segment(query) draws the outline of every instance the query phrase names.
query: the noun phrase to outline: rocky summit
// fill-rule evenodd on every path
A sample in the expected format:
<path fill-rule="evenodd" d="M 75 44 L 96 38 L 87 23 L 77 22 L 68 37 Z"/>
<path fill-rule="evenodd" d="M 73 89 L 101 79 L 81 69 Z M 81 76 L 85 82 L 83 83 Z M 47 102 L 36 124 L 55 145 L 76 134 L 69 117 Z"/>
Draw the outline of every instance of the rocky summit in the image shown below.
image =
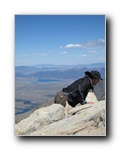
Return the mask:
<path fill-rule="evenodd" d="M 91 100 L 94 101 L 94 104 L 77 105 L 77 106 L 73 108 L 71 107 L 68 113 L 66 115 L 65 111 L 65 108 L 61 105 L 57 104 L 53 104 L 49 106 L 35 110 L 29 117 L 20 121 L 19 123 L 15 124 L 15 135 L 20 136 L 106 136 L 106 100 L 98 101 L 91 91 L 88 95 L 86 100 L 89 101 Z"/>

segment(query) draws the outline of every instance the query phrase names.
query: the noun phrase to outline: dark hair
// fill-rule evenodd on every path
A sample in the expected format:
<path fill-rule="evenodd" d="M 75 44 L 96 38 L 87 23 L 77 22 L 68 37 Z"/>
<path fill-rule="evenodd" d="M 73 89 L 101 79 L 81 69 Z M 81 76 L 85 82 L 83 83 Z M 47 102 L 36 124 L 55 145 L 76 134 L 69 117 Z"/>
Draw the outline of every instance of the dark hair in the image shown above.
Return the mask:
<path fill-rule="evenodd" d="M 94 78 L 90 72 L 86 71 L 85 74 L 87 76 L 91 79 L 95 79 Z"/>

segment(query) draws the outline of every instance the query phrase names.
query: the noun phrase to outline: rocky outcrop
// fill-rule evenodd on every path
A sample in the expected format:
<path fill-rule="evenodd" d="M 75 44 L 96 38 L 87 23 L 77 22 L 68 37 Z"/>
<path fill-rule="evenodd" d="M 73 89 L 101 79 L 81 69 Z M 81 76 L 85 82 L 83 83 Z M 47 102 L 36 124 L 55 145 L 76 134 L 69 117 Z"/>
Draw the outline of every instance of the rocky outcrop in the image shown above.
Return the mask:
<path fill-rule="evenodd" d="M 98 101 L 104 100 L 105 98 L 105 93 L 106 95 L 105 90 L 105 79 L 104 79 L 98 83 L 94 88 L 94 90 L 95 96 L 96 96 Z"/>
<path fill-rule="evenodd" d="M 64 107 L 60 105 L 54 104 L 53 105 L 39 109 L 38 109 L 32 113 L 29 117 L 21 121 L 17 124 L 15 126 L 15 131 L 16 135 L 29 135 L 35 131 L 36 131 L 52 123 L 62 119 L 64 118 Z"/>
<path fill-rule="evenodd" d="M 105 121 L 106 102 L 105 100 L 101 101 L 97 101 L 94 99 L 96 102 L 93 104 L 87 104 L 79 106 L 74 107 L 76 108 L 71 108 L 67 115 L 65 115 L 65 108 L 62 106 L 58 104 L 53 104 L 50 106 L 38 109 L 32 113 L 29 117 L 21 121 L 17 124 L 15 126 L 15 134 L 17 135 L 21 135 L 40 136 L 66 136 L 70 135 L 83 136 L 105 136 L 106 134 L 106 119 Z M 89 98 L 93 97 L 92 93 L 89 93 Z"/>

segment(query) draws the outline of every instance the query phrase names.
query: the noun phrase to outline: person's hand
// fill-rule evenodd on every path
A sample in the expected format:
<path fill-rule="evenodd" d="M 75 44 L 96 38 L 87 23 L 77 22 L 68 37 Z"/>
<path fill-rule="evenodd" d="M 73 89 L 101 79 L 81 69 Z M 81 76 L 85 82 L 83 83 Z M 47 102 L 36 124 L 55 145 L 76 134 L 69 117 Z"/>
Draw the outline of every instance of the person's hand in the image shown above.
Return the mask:
<path fill-rule="evenodd" d="M 86 103 L 88 104 L 94 104 L 94 102 L 90 101 L 88 102 Z"/>

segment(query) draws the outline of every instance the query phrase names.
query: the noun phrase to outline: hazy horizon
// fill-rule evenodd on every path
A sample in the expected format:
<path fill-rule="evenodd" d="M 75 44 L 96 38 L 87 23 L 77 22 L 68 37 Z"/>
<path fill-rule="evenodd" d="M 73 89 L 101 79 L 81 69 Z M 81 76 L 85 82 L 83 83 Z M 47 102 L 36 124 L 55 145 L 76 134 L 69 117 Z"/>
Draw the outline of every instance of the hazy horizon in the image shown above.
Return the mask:
<path fill-rule="evenodd" d="M 27 65 L 26 64 L 20 65 L 15 65 L 16 67 L 19 66 L 31 66 L 44 65 L 42 66 L 47 65 L 51 65 L 55 66 L 53 65 L 58 66 L 56 65 L 61 66 L 72 66 L 83 65 L 81 66 L 85 65 L 89 65 L 100 64 L 105 64 L 105 62 L 98 62 L 96 63 L 91 63 L 77 64 L 53 64 L 47 63 L 41 64 L 43 63 L 39 64 L 35 64 Z"/>

